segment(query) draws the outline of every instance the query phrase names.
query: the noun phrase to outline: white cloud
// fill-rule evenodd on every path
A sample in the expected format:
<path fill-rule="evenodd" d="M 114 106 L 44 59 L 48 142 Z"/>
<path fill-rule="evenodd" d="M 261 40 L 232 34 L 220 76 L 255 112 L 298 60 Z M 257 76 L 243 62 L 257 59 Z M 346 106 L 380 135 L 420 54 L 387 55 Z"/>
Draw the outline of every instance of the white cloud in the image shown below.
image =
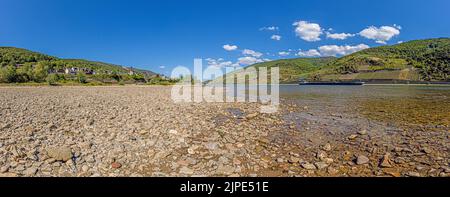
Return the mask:
<path fill-rule="evenodd" d="M 301 51 L 296 54 L 297 56 L 306 57 L 317 57 L 321 56 L 320 52 L 319 51 L 315 49 L 310 49 L 312 50 L 305 51 Z"/>
<path fill-rule="evenodd" d="M 227 51 L 233 51 L 238 49 L 238 46 L 234 45 L 231 45 L 227 44 L 222 47 Z"/>
<path fill-rule="evenodd" d="M 327 37 L 328 38 L 338 40 L 344 40 L 348 38 L 356 36 L 354 35 L 356 34 L 344 33 L 332 33 L 328 32 L 326 33 Z"/>
<path fill-rule="evenodd" d="M 286 56 L 290 55 L 290 52 L 286 51 L 282 51 L 278 53 L 280 56 Z"/>
<path fill-rule="evenodd" d="M 238 63 L 241 65 L 245 65 L 243 66 L 264 62 L 265 60 L 253 57 L 240 57 L 242 58 L 238 58 Z"/>
<path fill-rule="evenodd" d="M 263 54 L 259 52 L 254 51 L 249 49 L 244 49 L 246 50 L 243 50 L 242 54 L 244 55 L 248 55 L 258 58 L 260 58 Z"/>
<path fill-rule="evenodd" d="M 159 66 L 160 69 L 165 69 L 167 67 L 163 66 Z"/>
<path fill-rule="evenodd" d="M 280 41 L 282 37 L 279 35 L 272 35 L 271 38 L 273 40 Z"/>
<path fill-rule="evenodd" d="M 375 40 L 377 44 L 378 43 L 381 44 L 385 44 L 395 36 L 401 35 L 400 34 L 401 27 L 397 25 L 394 25 L 394 27 L 388 26 L 384 26 L 377 28 L 379 27 L 372 26 L 365 29 L 360 32 L 359 35 L 368 39 Z"/>
<path fill-rule="evenodd" d="M 366 49 L 371 48 L 367 45 L 363 44 L 358 44 L 360 45 L 351 46 L 347 45 L 343 46 L 331 45 L 327 45 L 319 47 L 319 49 L 321 56 L 333 56 L 346 55 L 360 51 Z"/>
<path fill-rule="evenodd" d="M 296 27 L 295 31 L 297 36 L 304 40 L 309 42 L 320 41 L 321 39 L 320 37 L 323 33 L 323 31 L 319 24 L 314 23 L 310 23 L 306 21 L 300 21 L 293 23 L 294 27 L 295 25 Z"/>
<path fill-rule="evenodd" d="M 222 58 L 217 59 L 209 58 L 208 58 L 204 60 L 208 61 L 207 62 L 208 66 L 212 66 L 220 68 L 225 67 L 233 66 L 233 62 L 229 61 L 224 61 L 224 59 Z"/>
<path fill-rule="evenodd" d="M 264 27 L 260 28 L 260 31 L 275 31 L 279 30 L 279 27 L 274 26 L 270 26 L 268 27 Z"/>

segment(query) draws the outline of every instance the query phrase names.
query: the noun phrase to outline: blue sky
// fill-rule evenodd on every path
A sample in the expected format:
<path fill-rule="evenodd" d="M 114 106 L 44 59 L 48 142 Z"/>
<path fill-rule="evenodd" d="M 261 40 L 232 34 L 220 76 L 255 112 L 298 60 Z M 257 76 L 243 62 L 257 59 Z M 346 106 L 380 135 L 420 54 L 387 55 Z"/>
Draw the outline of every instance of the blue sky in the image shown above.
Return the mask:
<path fill-rule="evenodd" d="M 192 66 L 194 58 L 211 58 L 204 63 L 219 65 L 236 65 L 283 58 L 335 55 L 339 56 L 369 47 L 377 46 L 424 38 L 450 37 L 450 0 L 379 0 L 375 1 L 363 0 L 312 0 L 279 0 L 275 1 L 263 0 L 189 0 L 126 0 L 0 0 L 0 46 L 11 46 L 25 48 L 64 58 L 80 58 L 143 68 L 166 74 L 170 73 L 171 68 L 179 65 Z M 238 49 L 229 51 L 224 49 L 224 45 L 229 45 L 226 49 Z"/>

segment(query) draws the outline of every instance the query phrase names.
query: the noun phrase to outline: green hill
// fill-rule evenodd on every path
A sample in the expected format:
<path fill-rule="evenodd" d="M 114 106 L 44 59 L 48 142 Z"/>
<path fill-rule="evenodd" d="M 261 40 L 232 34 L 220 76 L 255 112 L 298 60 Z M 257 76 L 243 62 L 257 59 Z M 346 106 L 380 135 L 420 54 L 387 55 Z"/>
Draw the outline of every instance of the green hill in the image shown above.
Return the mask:
<path fill-rule="evenodd" d="M 294 83 L 298 82 L 299 78 L 306 78 L 310 74 L 319 71 L 320 68 L 337 59 L 333 57 L 324 57 L 322 58 L 307 58 L 285 59 L 265 62 L 252 65 L 246 67 L 245 69 L 254 68 L 267 67 L 269 74 L 270 79 L 270 68 L 275 67 L 279 67 L 280 75 L 280 83 Z M 231 77 L 235 74 L 244 72 L 244 70 L 243 69 L 227 74 L 227 83 L 232 83 Z M 223 80 L 223 76 L 214 80 L 214 83 L 221 83 Z"/>
<path fill-rule="evenodd" d="M 67 81 L 79 81 L 81 77 L 86 78 L 88 80 L 82 79 L 81 81 L 114 82 L 126 81 L 131 82 L 131 81 L 148 82 L 150 78 L 154 78 L 157 74 L 151 71 L 100 62 L 91 61 L 79 59 L 63 59 L 23 49 L 10 47 L 0 47 L 0 82 L 10 83 L 13 82 L 31 82 L 29 81 L 39 82 L 48 81 L 47 77 L 50 75 L 58 75 L 53 77 L 52 81 L 56 80 Z M 74 69 L 70 74 L 66 73 L 66 69 Z M 86 76 L 76 76 L 78 75 L 86 75 Z"/>
<path fill-rule="evenodd" d="M 111 64 L 100 62 L 91 61 L 79 59 L 62 59 L 24 49 L 9 47 L 0 47 L 0 66 L 5 67 L 9 65 L 17 65 L 29 63 L 37 63 L 42 61 L 46 61 L 50 62 L 53 66 L 63 68 L 68 68 L 73 67 L 94 69 L 92 70 L 96 71 L 103 71 L 119 73 L 128 73 L 131 68 L 118 65 Z M 139 73 L 150 75 L 156 75 L 153 72 L 139 69 L 133 69 L 134 72 Z"/>
<path fill-rule="evenodd" d="M 435 81 L 446 81 L 450 80 L 450 38 L 441 38 L 439 39 L 417 40 L 391 46 L 384 46 L 367 49 L 338 59 L 330 63 L 309 77 L 324 80 L 372 80 L 376 79 L 393 80 Z"/>
<path fill-rule="evenodd" d="M 280 67 L 280 82 L 284 83 L 288 83 L 297 82 L 299 78 L 305 77 L 314 72 L 319 70 L 322 67 L 335 60 L 337 58 L 331 57 L 325 57 L 321 58 L 305 58 L 287 59 L 265 62 L 256 64 L 251 66 L 256 68 L 263 67 L 267 67 L 269 71 L 271 67 Z"/>
<path fill-rule="evenodd" d="M 416 81 L 450 81 L 450 38 L 438 38 L 440 39 L 417 40 L 391 46 L 384 46 L 367 49 L 339 58 L 328 57 L 324 58 L 302 58 L 279 60 L 255 64 L 247 67 L 268 67 L 268 68 L 276 66 L 280 67 L 280 83 L 295 83 L 301 78 L 305 78 L 313 81 L 360 80 L 364 81 L 381 80 L 391 81 L 395 80 Z M 242 70 L 236 72 L 243 72 Z"/>

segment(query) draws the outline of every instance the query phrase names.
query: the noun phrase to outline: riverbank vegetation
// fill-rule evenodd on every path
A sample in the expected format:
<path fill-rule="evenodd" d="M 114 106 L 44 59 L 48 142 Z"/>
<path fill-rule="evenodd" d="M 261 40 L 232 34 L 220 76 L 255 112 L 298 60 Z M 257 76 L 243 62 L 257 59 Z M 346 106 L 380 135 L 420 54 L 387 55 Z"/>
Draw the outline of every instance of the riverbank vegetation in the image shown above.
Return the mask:
<path fill-rule="evenodd" d="M 167 85 L 176 83 L 177 79 L 170 79 L 164 76 L 159 75 L 150 71 L 99 62 L 95 62 L 91 61 L 74 59 L 62 59 L 22 49 L 7 47 L 0 47 L 0 83 L 23 84 L 44 84 L 55 85 L 76 84 L 97 85 L 120 84 L 118 85 L 132 84 Z"/>

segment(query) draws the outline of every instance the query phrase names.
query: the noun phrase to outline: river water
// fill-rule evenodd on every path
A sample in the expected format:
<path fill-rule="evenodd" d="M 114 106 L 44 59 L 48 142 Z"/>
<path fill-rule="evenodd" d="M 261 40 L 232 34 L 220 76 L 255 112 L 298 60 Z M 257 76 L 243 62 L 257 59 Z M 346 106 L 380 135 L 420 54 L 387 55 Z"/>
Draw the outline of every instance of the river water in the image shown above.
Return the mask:
<path fill-rule="evenodd" d="M 334 111 L 344 113 L 351 113 L 371 119 L 386 122 L 390 122 L 400 124 L 415 124 L 441 126 L 446 127 L 450 125 L 450 86 L 420 86 L 398 85 L 381 85 L 351 86 L 310 86 L 282 85 L 280 88 L 280 96 L 284 101 L 294 102 L 314 108 L 320 111 Z"/>

